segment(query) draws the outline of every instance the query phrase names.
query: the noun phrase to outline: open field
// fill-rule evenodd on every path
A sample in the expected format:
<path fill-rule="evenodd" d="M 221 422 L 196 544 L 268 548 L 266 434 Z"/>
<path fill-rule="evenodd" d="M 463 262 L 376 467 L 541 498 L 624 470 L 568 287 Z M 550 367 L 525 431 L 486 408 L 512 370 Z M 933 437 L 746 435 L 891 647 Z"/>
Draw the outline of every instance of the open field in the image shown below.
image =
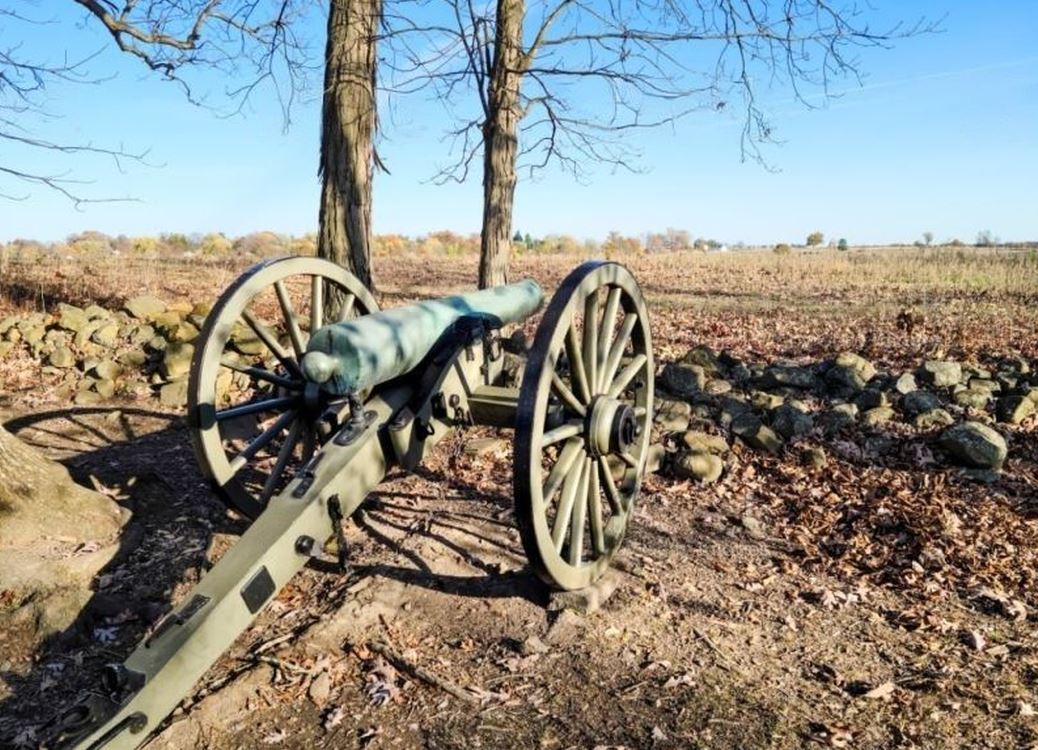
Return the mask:
<path fill-rule="evenodd" d="M 526 569 L 512 515 L 510 443 L 476 455 L 464 449 L 480 429 L 446 440 L 431 463 L 416 475 L 394 474 L 348 528 L 353 565 L 349 576 L 308 568 L 261 616 L 149 747 L 430 747 L 975 748 L 1038 747 L 1038 413 L 1013 422 L 999 418 L 1000 401 L 1038 384 L 1038 257 L 1033 251 L 935 248 L 774 253 L 676 253 L 619 257 L 637 276 L 649 301 L 658 369 L 700 345 L 727 352 L 749 375 L 711 375 L 735 387 L 778 430 L 774 404 L 802 401 L 815 425 L 767 450 L 725 416 L 725 391 L 685 394 L 684 427 L 659 427 L 671 453 L 664 471 L 648 479 L 618 563 L 619 588 L 599 611 L 585 615 L 547 612 L 548 594 Z M 103 402 L 70 408 L 69 371 L 52 368 L 19 344 L 0 359 L 0 412 L 9 430 L 64 461 L 79 481 L 99 483 L 135 513 L 118 557 L 101 576 L 92 602 L 65 634 L 37 642 L 29 622 L 0 636 L 0 740 L 18 735 L 31 748 L 53 708 L 89 689 L 100 665 L 123 657 L 157 616 L 171 608 L 244 528 L 213 496 L 196 470 L 181 409 L 161 405 L 153 393 L 162 380 L 142 373 Z M 59 302 L 117 308 L 134 295 L 150 292 L 170 304 L 213 300 L 250 261 L 94 258 L 7 263 L 0 281 L 0 317 L 53 311 Z M 980 406 L 958 403 L 955 385 L 925 387 L 954 421 L 978 420 L 995 428 L 1009 448 L 1002 471 L 965 473 L 946 459 L 940 441 L 944 424 L 913 422 L 893 381 L 929 360 L 954 363 L 977 380 L 1000 380 L 998 396 Z M 472 287 L 477 261 L 472 256 L 377 257 L 378 298 L 383 307 Z M 834 391 L 829 367 L 840 352 L 855 352 L 872 364 L 892 399 L 889 419 L 866 424 L 863 414 L 829 430 L 825 417 L 849 397 Z M 721 477 L 705 482 L 678 467 L 686 427 L 723 438 Z M 550 293 L 581 256 L 522 255 L 513 262 L 512 277 L 532 276 Z M 803 390 L 758 385 L 776 359 L 811 376 Z M 404 660 L 440 677 L 439 687 L 375 653 L 376 642 L 387 642 Z M 443 691 L 444 683 L 468 690 L 469 701 Z"/>

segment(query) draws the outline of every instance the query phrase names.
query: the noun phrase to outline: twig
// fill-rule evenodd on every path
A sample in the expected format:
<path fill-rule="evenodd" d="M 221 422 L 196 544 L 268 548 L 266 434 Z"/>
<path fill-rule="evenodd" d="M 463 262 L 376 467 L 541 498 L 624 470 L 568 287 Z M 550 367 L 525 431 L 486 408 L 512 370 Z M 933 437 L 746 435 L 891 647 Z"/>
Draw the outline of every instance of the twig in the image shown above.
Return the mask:
<path fill-rule="evenodd" d="M 455 697 L 469 702 L 480 703 L 480 698 L 476 695 L 467 691 L 456 684 L 429 671 L 409 661 L 386 643 L 379 641 L 368 642 L 370 650 L 384 657 L 397 668 Z"/>
<path fill-rule="evenodd" d="M 742 673 L 739 669 L 733 665 L 731 660 L 702 630 L 697 627 L 693 627 L 693 633 L 712 651 L 717 655 L 720 661 L 720 666 L 727 671 L 732 671 L 738 673 Z"/>

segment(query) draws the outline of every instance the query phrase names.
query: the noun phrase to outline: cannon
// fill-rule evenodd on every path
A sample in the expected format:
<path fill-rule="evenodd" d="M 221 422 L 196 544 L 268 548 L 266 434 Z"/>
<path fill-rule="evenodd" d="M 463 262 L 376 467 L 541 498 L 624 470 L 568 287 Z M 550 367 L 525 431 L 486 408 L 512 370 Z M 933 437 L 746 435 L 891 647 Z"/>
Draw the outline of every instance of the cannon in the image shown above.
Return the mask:
<path fill-rule="evenodd" d="M 621 544 L 646 469 L 653 404 L 653 358 L 647 307 L 633 275 L 621 264 L 591 260 L 570 272 L 547 305 L 531 344 L 504 331 L 543 308 L 543 291 L 532 280 L 382 311 L 369 291 L 344 269 L 320 258 L 290 257 L 262 263 L 245 272 L 215 303 L 198 338 L 189 379 L 188 421 L 199 466 L 222 499 L 252 521 L 247 530 L 174 610 L 158 621 L 124 663 L 106 668 L 97 694 L 66 712 L 58 721 L 57 745 L 87 750 L 130 748 L 140 745 L 283 586 L 335 537 L 338 566 L 346 568 L 349 556 L 341 526 L 393 467 L 412 471 L 449 431 L 479 424 L 514 430 L 513 509 L 531 570 L 551 587 L 578 590 L 602 576 Z M 502 385 L 503 364 L 508 350 L 526 358 L 520 387 Z"/>

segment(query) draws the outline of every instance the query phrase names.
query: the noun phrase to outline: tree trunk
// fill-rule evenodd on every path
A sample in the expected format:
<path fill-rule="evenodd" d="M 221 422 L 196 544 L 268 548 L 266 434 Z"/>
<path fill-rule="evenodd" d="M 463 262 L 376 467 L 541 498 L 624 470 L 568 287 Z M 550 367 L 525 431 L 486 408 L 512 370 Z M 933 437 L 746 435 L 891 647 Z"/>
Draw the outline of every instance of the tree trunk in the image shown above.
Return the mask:
<path fill-rule="evenodd" d="M 320 175 L 323 179 L 319 221 L 318 256 L 345 266 L 367 286 L 373 288 L 371 268 L 371 204 L 374 140 L 377 124 L 375 83 L 376 77 L 376 35 L 382 11 L 381 0 L 331 0 L 328 19 L 322 123 Z"/>
<path fill-rule="evenodd" d="M 518 127 L 521 116 L 519 95 L 523 61 L 522 50 L 522 30 L 525 11 L 524 0 L 498 0 L 493 61 L 489 77 L 487 97 L 489 110 L 483 133 L 484 144 L 483 209 L 479 279 L 479 287 L 484 288 L 506 283 L 511 250 L 511 230 L 516 174 Z"/>
<path fill-rule="evenodd" d="M 0 428 L 0 628 L 30 627 L 38 637 L 63 629 L 73 621 L 92 593 L 89 586 L 92 578 L 114 555 L 118 548 L 117 539 L 123 520 L 121 509 L 108 497 L 75 484 L 64 467 Z"/>

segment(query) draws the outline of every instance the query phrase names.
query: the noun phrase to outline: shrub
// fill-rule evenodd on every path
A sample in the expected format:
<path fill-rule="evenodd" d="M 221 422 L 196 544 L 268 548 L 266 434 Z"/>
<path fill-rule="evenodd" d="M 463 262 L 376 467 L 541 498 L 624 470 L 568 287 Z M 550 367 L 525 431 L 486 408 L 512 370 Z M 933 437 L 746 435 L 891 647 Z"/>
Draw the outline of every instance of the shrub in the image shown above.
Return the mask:
<path fill-rule="evenodd" d="M 824 240 L 824 234 L 818 230 L 809 234 L 806 239 L 806 243 L 808 247 L 814 247 L 822 244 Z"/>
<path fill-rule="evenodd" d="M 837 244 L 837 248 L 839 251 L 846 252 L 848 249 L 848 241 L 844 238 L 840 238 Z"/>
<path fill-rule="evenodd" d="M 792 251 L 790 245 L 783 243 L 776 244 L 773 249 L 773 252 L 778 255 L 789 255 Z"/>

